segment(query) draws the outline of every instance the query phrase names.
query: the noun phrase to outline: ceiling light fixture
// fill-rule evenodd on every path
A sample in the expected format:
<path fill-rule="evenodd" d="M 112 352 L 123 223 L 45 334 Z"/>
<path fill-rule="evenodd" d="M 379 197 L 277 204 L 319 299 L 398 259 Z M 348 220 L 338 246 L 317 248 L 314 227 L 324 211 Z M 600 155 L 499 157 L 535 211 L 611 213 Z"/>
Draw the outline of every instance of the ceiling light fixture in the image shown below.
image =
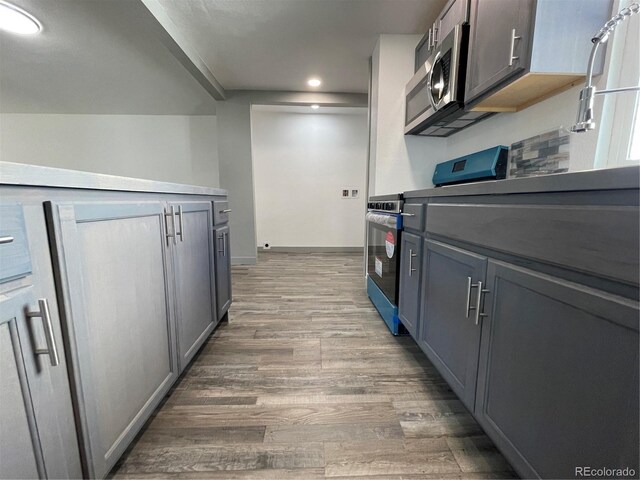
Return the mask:
<path fill-rule="evenodd" d="M 27 12 L 16 6 L 7 2 L 0 0 L 0 29 L 12 33 L 22 35 L 32 35 L 38 33 L 42 30 L 42 25 L 37 19 Z"/>
<path fill-rule="evenodd" d="M 319 105 L 315 104 L 311 105 L 311 107 L 314 111 L 315 110 L 319 109 Z"/>
<path fill-rule="evenodd" d="M 307 84 L 312 87 L 319 87 L 322 83 L 320 79 L 316 78 L 312 78 L 307 81 Z"/>

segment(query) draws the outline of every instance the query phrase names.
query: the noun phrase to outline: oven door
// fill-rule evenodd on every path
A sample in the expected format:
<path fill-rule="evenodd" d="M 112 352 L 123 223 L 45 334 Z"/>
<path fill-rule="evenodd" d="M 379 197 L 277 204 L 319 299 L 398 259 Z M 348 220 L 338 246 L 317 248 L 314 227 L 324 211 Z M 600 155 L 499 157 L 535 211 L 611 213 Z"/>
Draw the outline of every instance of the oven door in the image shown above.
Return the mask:
<path fill-rule="evenodd" d="M 462 88 L 464 84 L 462 58 L 462 49 L 466 40 L 466 30 L 465 26 L 458 25 L 439 45 L 406 86 L 405 119 L 405 134 L 411 134 L 418 133 L 439 120 L 442 115 L 436 115 L 452 104 L 457 104 L 463 102 L 463 93 Z"/>
<path fill-rule="evenodd" d="M 371 212 L 367 214 L 368 239 L 367 252 L 367 272 L 370 277 L 393 304 L 397 305 L 399 282 L 398 276 L 400 267 L 400 250 L 401 221 L 399 214 L 387 214 Z"/>

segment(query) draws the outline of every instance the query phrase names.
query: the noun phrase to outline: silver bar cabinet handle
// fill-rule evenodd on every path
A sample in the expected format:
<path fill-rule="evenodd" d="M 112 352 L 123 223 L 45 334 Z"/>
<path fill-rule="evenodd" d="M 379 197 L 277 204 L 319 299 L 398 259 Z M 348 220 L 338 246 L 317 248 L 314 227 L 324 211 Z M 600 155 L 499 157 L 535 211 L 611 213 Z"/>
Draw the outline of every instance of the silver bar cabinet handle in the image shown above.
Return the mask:
<path fill-rule="evenodd" d="M 223 256 L 227 257 L 227 233 L 225 233 L 227 232 L 223 233 Z"/>
<path fill-rule="evenodd" d="M 511 33 L 511 38 L 510 49 L 508 66 L 513 66 L 513 64 L 514 60 L 518 60 L 520 56 L 514 56 L 515 42 L 517 40 L 521 39 L 522 37 L 516 35 L 516 29 L 514 28 Z"/>
<path fill-rule="evenodd" d="M 466 318 L 469 318 L 470 313 L 472 310 L 476 310 L 476 307 L 472 306 L 471 305 L 471 290 L 474 288 L 478 288 L 478 286 L 481 290 L 482 281 L 477 284 L 473 284 L 472 282 L 472 278 L 471 277 L 467 277 L 467 297 L 465 306 L 466 308 L 466 312 L 465 314 Z"/>
<path fill-rule="evenodd" d="M 218 245 L 219 243 L 218 250 L 218 254 L 222 255 L 223 253 L 224 245 L 221 250 L 220 246 L 224 240 L 224 234 L 220 234 L 218 237 Z"/>
<path fill-rule="evenodd" d="M 489 290 L 483 288 L 483 284 L 480 280 L 477 285 L 478 289 L 478 293 L 474 310 L 475 310 L 475 325 L 479 325 L 479 321 L 480 317 L 485 317 L 488 315 L 481 312 L 481 305 L 482 295 L 489 292 Z"/>
<path fill-rule="evenodd" d="M 39 355 L 44 354 L 48 354 L 50 359 L 50 363 L 53 368 L 59 365 L 59 358 L 54 334 L 51 319 L 50 312 L 47 299 L 38 299 L 39 311 L 31 311 L 26 314 L 30 318 L 38 317 L 42 318 L 47 348 L 45 349 L 36 349 L 35 353 Z"/>
<path fill-rule="evenodd" d="M 434 47 L 437 46 L 438 42 L 439 38 L 438 40 L 439 29 L 436 25 L 435 21 L 433 27 L 433 45 Z"/>
<path fill-rule="evenodd" d="M 409 276 L 411 277 L 413 272 L 414 272 L 418 269 L 414 269 L 412 266 L 412 262 L 413 258 L 417 257 L 417 254 L 414 254 L 412 249 L 410 249 L 409 252 L 410 253 L 409 258 Z"/>
<path fill-rule="evenodd" d="M 0 237 L 0 244 L 6 244 L 11 243 L 14 241 L 14 237 L 10 236 L 4 236 Z"/>
<path fill-rule="evenodd" d="M 169 245 L 170 241 L 169 239 L 173 238 L 174 245 L 177 244 L 176 238 L 175 227 L 175 209 L 172 204 L 169 211 L 165 211 L 165 225 L 166 231 L 165 235 L 167 240 L 167 245 Z M 171 218 L 172 225 L 171 226 L 171 234 L 170 231 L 168 221 L 169 218 Z"/>
<path fill-rule="evenodd" d="M 416 214 L 410 213 L 401 212 L 401 216 L 412 217 L 416 216 L 414 215 Z"/>
<path fill-rule="evenodd" d="M 180 237 L 180 241 L 183 242 L 184 240 L 183 234 L 184 232 L 183 211 L 182 205 L 178 206 L 178 213 L 177 213 L 179 221 L 179 225 L 180 231 L 176 233 L 178 234 L 176 235 Z"/>
<path fill-rule="evenodd" d="M 233 210 L 229 209 L 224 209 L 219 211 L 221 212 L 219 213 L 229 213 Z"/>

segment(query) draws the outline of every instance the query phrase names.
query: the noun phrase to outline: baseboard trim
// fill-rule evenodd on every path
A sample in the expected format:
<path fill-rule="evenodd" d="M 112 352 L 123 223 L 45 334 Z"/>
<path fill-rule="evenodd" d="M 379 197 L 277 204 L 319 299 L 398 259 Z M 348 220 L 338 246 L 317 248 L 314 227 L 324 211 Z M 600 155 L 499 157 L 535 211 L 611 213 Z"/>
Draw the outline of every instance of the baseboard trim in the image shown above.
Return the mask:
<path fill-rule="evenodd" d="M 283 246 L 279 247 L 272 247 L 269 249 L 265 249 L 261 247 L 258 247 L 259 252 L 289 253 L 360 253 L 364 254 L 364 247 L 294 247 Z"/>
<path fill-rule="evenodd" d="M 233 257 L 232 255 L 231 260 L 231 264 L 234 265 L 254 265 L 258 262 L 256 257 Z"/>

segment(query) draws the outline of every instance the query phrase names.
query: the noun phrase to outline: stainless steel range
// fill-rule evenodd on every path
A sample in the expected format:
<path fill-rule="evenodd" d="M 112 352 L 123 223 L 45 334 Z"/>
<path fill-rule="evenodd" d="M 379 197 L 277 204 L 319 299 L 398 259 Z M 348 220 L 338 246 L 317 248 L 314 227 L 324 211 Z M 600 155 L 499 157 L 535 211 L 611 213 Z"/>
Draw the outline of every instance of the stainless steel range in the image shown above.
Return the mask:
<path fill-rule="evenodd" d="M 396 335 L 407 332 L 398 319 L 398 299 L 400 260 L 400 249 L 402 230 L 402 210 L 403 200 L 401 194 L 370 197 L 366 216 L 367 226 L 367 292 L 372 302 L 393 334 Z"/>

